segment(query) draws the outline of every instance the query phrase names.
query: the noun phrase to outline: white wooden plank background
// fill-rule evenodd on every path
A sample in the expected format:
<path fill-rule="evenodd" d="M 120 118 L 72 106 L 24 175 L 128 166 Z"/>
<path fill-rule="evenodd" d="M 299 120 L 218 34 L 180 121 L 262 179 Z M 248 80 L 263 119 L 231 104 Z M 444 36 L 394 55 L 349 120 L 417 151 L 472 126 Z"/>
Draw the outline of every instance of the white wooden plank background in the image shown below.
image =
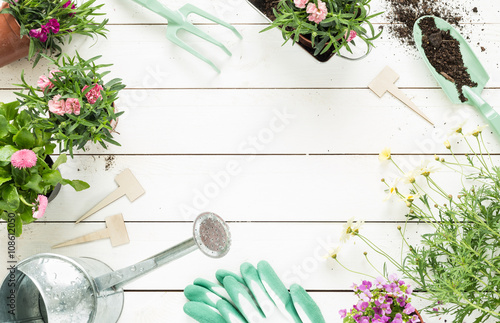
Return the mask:
<path fill-rule="evenodd" d="M 215 261 L 195 252 L 126 286 L 125 308 L 120 323 L 153 322 L 194 322 L 181 312 L 185 300 L 181 290 L 198 277 L 213 279 L 216 269 L 224 268 L 237 271 L 241 262 L 268 259 L 286 282 L 299 281 L 319 304 L 328 322 L 339 322 L 338 309 L 351 307 L 354 298 L 348 290 L 351 283 L 363 278 L 349 273 L 321 257 L 338 243 L 342 223 L 352 216 L 368 221 L 362 231 L 396 255 L 394 244 L 401 242 L 395 228 L 404 221 L 405 207 L 400 201 L 384 201 L 382 177 L 391 178 L 396 175 L 391 168 L 379 163 L 376 155 L 383 147 L 390 146 L 398 160 L 408 167 L 416 166 L 423 159 L 448 152 L 443 145 L 450 128 L 467 119 L 466 130 L 485 123 L 469 105 L 452 105 L 439 88 L 415 50 L 401 44 L 387 33 L 375 42 L 377 46 L 367 58 L 354 62 L 335 57 L 326 63 L 319 63 L 297 46 L 283 45 L 279 31 L 260 33 L 267 22 L 243 0 L 190 1 L 196 5 L 234 24 L 244 37 L 241 41 L 224 28 L 194 17 L 193 21 L 202 29 L 227 45 L 233 55 L 229 58 L 219 49 L 188 35 L 181 36 L 213 60 L 223 71 L 218 75 L 209 66 L 169 43 L 165 36 L 166 22 L 131 1 L 108 0 L 103 2 L 110 21 L 108 38 L 95 41 L 78 38 L 66 48 L 70 54 L 76 50 L 85 57 L 103 55 L 102 61 L 113 63 L 111 77 L 121 77 L 127 85 L 116 105 L 126 113 L 120 118 L 117 139 L 123 146 L 106 149 L 90 145 L 61 168 L 65 177 L 82 179 L 92 184 L 89 190 L 77 193 L 67 186 L 50 205 L 44 218 L 26 228 L 18 243 L 17 255 L 19 260 L 41 252 L 50 252 L 51 245 L 103 228 L 105 217 L 121 212 L 125 217 L 131 240 L 131 244 L 112 248 L 107 240 L 59 249 L 59 253 L 73 257 L 90 256 L 102 260 L 117 270 L 182 241 L 190 236 L 191 223 L 196 213 L 208 210 L 218 213 L 230 223 L 233 240 L 232 251 L 224 258 Z M 491 77 L 482 95 L 496 109 L 500 100 L 500 38 L 499 3 L 489 0 L 453 1 L 464 12 L 477 6 L 479 12 L 464 15 L 463 33 L 487 50 L 475 50 Z M 132 204 L 124 197 L 77 226 L 72 223 L 94 203 L 116 187 L 113 178 L 128 166 L 146 189 L 146 195 Z M 366 86 L 385 65 L 389 65 L 402 76 L 396 84 L 436 123 L 434 128 L 388 94 L 379 100 Z M 48 67 L 43 61 L 33 71 L 26 59 L 0 69 L 0 101 L 10 101 L 23 68 L 28 80 L 34 82 Z M 339 257 L 350 267 L 371 272 L 364 262 L 362 244 L 350 241 Z M 447 171 L 438 176 L 452 192 L 459 181 Z M 409 239 L 416 243 L 425 226 L 409 224 Z M 490 133 L 486 133 L 486 140 L 492 152 L 500 153 L 500 142 Z M 388 9 L 384 0 L 372 0 L 373 11 Z M 377 18 L 376 26 L 388 26 L 386 14 Z M 443 321 L 451 317 L 424 317 L 426 322 Z M 170 8 L 182 7 L 185 1 L 168 1 Z M 465 145 L 452 141 L 458 152 L 467 152 Z M 6 263 L 6 252 L 0 252 L 0 263 Z M 1 225 L 0 236 L 6 237 L 5 225 Z M 0 248 L 6 248 L 5 238 L 1 238 Z M 381 266 L 382 259 L 372 259 Z"/>

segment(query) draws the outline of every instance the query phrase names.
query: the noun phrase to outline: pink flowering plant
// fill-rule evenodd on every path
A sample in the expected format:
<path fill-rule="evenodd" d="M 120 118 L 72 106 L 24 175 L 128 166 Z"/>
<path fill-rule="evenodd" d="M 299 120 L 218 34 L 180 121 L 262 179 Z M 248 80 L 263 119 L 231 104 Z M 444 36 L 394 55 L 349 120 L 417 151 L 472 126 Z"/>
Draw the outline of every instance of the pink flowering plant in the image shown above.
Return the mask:
<path fill-rule="evenodd" d="M 22 92 L 17 92 L 21 104 L 27 108 L 34 120 L 34 128 L 52 134 L 52 140 L 58 143 L 62 152 L 68 151 L 73 157 L 73 148 L 82 149 L 87 142 L 99 143 L 106 148 L 106 143 L 120 145 L 113 138 L 113 125 L 116 124 L 116 120 L 123 112 L 116 112 L 113 105 L 118 96 L 119 91 L 125 87 L 119 78 L 104 82 L 104 76 L 110 72 L 101 70 L 112 65 L 95 64 L 100 56 L 86 60 L 77 54 L 75 57 L 71 58 L 64 54 L 56 60 L 47 57 L 55 66 L 49 73 L 40 76 L 35 86 L 28 84 L 22 75 L 22 85 Z"/>
<path fill-rule="evenodd" d="M 94 37 L 98 35 L 104 36 L 107 31 L 105 26 L 109 20 L 105 19 L 99 23 L 94 20 L 95 16 L 105 15 L 97 11 L 104 5 L 93 5 L 97 0 L 89 0 L 79 4 L 74 0 L 3 0 L 9 4 L 9 8 L 2 10 L 2 13 L 8 13 L 13 15 L 19 23 L 21 37 L 28 36 L 30 40 L 29 59 L 36 57 L 33 65 L 36 65 L 41 57 L 40 53 L 59 55 L 62 51 L 61 47 L 66 41 L 70 42 L 73 35 L 77 34 Z"/>
<path fill-rule="evenodd" d="M 379 37 L 383 31 L 377 33 L 369 20 L 383 13 L 369 14 L 371 0 L 280 0 L 276 8 L 273 8 L 275 19 L 264 31 L 276 28 L 281 30 L 285 43 L 291 40 L 295 43 L 299 41 L 300 35 L 310 40 L 314 50 L 314 55 L 322 54 L 330 51 L 334 54 L 344 47 L 351 53 L 350 44 L 355 45 L 358 40 L 366 43 L 369 51 L 373 45 L 372 41 Z M 370 30 L 365 29 L 364 23 Z"/>
<path fill-rule="evenodd" d="M 339 314 L 345 323 L 422 323 L 416 313 L 416 310 L 411 303 L 411 297 L 413 290 L 410 285 L 408 285 L 395 274 L 390 274 L 387 281 L 384 277 L 378 277 L 373 283 L 369 281 L 364 281 L 359 285 L 353 284 L 353 290 L 359 301 L 349 310 L 347 309 L 340 310 Z"/>
<path fill-rule="evenodd" d="M 61 154 L 54 163 L 49 156 L 53 151 L 56 145 L 50 142 L 50 134 L 32 127 L 32 118 L 26 110 L 18 111 L 19 101 L 6 104 L 0 102 L 0 219 L 5 220 L 14 218 L 15 226 L 9 228 L 9 233 L 19 237 L 22 232 L 22 226 L 43 217 L 48 203 L 48 196 L 59 185 L 69 185 L 78 191 L 88 188 L 88 184 L 82 181 L 64 179 L 57 168 L 67 160 L 66 154 Z"/>

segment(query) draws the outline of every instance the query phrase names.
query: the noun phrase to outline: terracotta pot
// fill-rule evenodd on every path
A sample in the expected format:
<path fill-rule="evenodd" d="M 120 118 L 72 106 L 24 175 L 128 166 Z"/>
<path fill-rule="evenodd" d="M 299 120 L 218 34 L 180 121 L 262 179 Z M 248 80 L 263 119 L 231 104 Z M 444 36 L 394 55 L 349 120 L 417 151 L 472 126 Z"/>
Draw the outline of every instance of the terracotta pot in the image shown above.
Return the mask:
<path fill-rule="evenodd" d="M 0 68 L 19 59 L 28 55 L 30 42 L 28 36 L 24 36 L 21 40 L 20 33 L 20 26 L 16 19 L 11 14 L 0 14 Z M 8 3 L 3 2 L 0 10 L 9 7 Z"/>

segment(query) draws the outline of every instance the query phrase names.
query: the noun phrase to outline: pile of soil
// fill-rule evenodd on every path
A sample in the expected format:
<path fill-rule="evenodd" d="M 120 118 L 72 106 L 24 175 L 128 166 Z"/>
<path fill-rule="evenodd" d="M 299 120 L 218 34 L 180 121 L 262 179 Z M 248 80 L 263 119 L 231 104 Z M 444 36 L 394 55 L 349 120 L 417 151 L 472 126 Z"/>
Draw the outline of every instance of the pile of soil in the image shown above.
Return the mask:
<path fill-rule="evenodd" d="M 267 17 L 271 20 L 274 21 L 276 18 L 273 12 L 273 8 L 276 8 L 280 0 L 250 0 L 251 3 L 258 9 Z"/>
<path fill-rule="evenodd" d="M 389 33 L 396 37 L 402 44 L 414 45 L 413 34 L 413 27 L 416 20 L 421 17 L 427 15 L 431 15 L 439 17 L 447 21 L 458 28 L 463 15 L 465 15 L 465 9 L 452 2 L 448 2 L 444 0 L 385 0 L 388 4 L 388 8 L 386 12 L 387 19 L 390 24 L 388 28 Z"/>
<path fill-rule="evenodd" d="M 436 27 L 434 19 L 430 18 L 424 18 L 418 23 L 422 31 L 422 47 L 429 61 L 439 74 L 455 84 L 462 102 L 468 101 L 462 93 L 462 86 L 476 87 L 478 84 L 472 81 L 467 69 L 464 64 L 460 49 L 460 45 L 458 41 L 451 36 L 449 31 L 445 31 L 441 30 Z"/>

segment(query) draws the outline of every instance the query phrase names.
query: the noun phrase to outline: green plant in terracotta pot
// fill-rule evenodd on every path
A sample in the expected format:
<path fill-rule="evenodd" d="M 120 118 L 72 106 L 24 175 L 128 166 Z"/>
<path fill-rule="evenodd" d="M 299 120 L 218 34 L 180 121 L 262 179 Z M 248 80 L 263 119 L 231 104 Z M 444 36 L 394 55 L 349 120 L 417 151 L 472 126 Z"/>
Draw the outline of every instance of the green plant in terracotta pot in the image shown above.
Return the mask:
<path fill-rule="evenodd" d="M 310 47 L 313 55 L 333 55 L 337 53 L 344 47 L 351 53 L 351 47 L 358 42 L 365 42 L 368 53 L 373 45 L 372 41 L 379 37 L 382 31 L 377 34 L 370 20 L 383 13 L 380 12 L 370 15 L 370 0 L 281 0 L 273 10 L 275 18 L 264 31 L 276 28 L 281 30 L 285 43 L 291 40 L 295 43 L 299 42 L 306 47 Z M 369 29 L 365 29 L 365 24 Z"/>
<path fill-rule="evenodd" d="M 61 154 L 54 163 L 49 156 L 53 151 L 56 145 L 50 142 L 50 134 L 32 128 L 32 119 L 27 111 L 19 111 L 19 102 L 13 102 L 6 104 L 0 102 L 0 219 L 8 221 L 8 232 L 16 236 L 21 235 L 23 224 L 28 224 L 43 216 L 49 200 L 53 198 L 60 186 L 68 184 L 78 191 L 88 188 L 88 184 L 82 181 L 64 179 L 57 168 L 66 161 L 66 154 Z"/>
<path fill-rule="evenodd" d="M 41 53 L 58 55 L 62 52 L 61 45 L 72 40 L 72 36 L 77 34 L 94 37 L 98 35 L 105 36 L 107 19 L 99 23 L 93 19 L 97 16 L 105 14 L 97 12 L 103 5 L 93 5 L 97 0 L 89 0 L 77 5 L 76 1 L 70 0 L 6 0 L 1 4 L 0 35 L 0 43 L 10 43 L 5 46 L 0 46 L 0 67 L 8 64 L 27 55 L 29 59 L 35 57 L 34 66 L 38 63 Z M 17 51 L 16 55 L 12 55 L 12 51 Z"/>
<path fill-rule="evenodd" d="M 99 143 L 106 149 L 106 143 L 120 145 L 113 138 L 114 127 L 117 119 L 124 112 L 115 112 L 114 102 L 118 97 L 119 92 L 126 86 L 117 78 L 104 82 L 104 76 L 110 72 L 102 70 L 112 64 L 95 64 L 100 56 L 86 60 L 77 53 L 75 57 L 70 57 L 64 54 L 57 59 L 48 58 L 56 67 L 45 75 L 40 76 L 36 86 L 29 85 L 25 80 L 24 75 L 20 75 L 23 83 L 18 85 L 22 88 L 22 92 L 17 92 L 21 105 L 25 106 L 33 117 L 33 127 L 51 134 L 54 141 L 58 143 L 62 152 L 68 151 L 73 157 L 73 148 L 82 149 L 87 142 Z"/>

